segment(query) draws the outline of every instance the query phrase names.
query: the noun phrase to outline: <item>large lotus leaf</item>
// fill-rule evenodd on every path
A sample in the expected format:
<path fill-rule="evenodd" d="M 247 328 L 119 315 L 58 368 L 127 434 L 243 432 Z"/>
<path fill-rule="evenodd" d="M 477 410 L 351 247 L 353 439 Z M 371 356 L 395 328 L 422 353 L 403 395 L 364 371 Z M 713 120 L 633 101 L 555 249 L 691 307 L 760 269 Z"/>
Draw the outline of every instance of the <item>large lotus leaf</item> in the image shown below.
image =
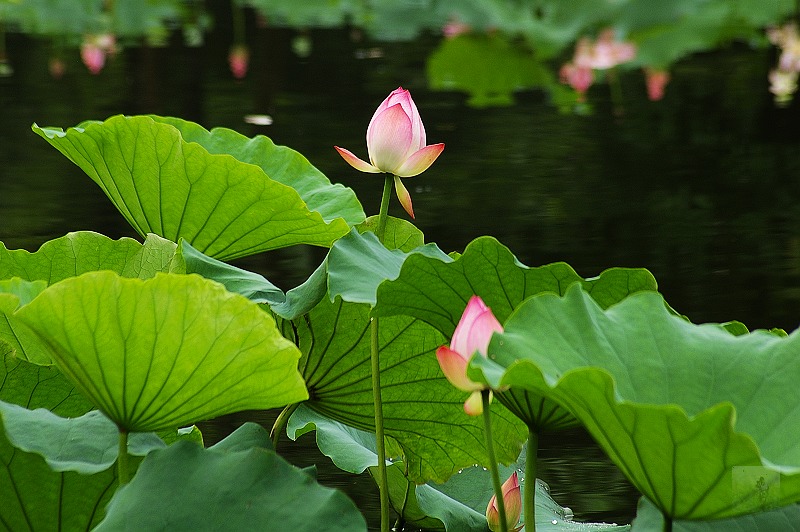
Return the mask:
<path fill-rule="evenodd" d="M 788 506 L 758 513 L 724 519 L 705 521 L 673 521 L 672 526 L 672 532 L 800 532 L 800 505 L 794 504 Z M 630 529 L 634 532 L 664 531 L 664 518 L 660 511 L 644 497 L 639 500 L 637 514 Z"/>
<path fill-rule="evenodd" d="M 188 425 L 194 421 L 242 410 L 275 407 L 305 399 L 308 395 L 295 365 L 300 355 L 296 347 L 280 335 L 272 319 L 255 304 L 215 283 L 195 275 L 159 274 L 150 280 L 124 279 L 111 271 L 89 273 L 54 284 L 14 314 L 47 344 L 57 365 L 96 406 L 122 429 L 132 432 L 148 432 Z"/>
<path fill-rule="evenodd" d="M 176 118 L 151 116 L 156 122 L 175 126 L 185 142 L 196 142 L 212 154 L 228 154 L 240 161 L 259 166 L 269 178 L 295 189 L 311 211 L 318 212 L 327 223 L 342 218 L 349 226 L 363 222 L 365 218 L 364 211 L 353 190 L 338 184 L 332 184 L 325 175 L 308 162 L 306 158 L 291 148 L 274 144 L 272 140 L 262 135 L 250 139 L 232 130 L 219 127 L 209 131 L 195 123 Z"/>
<path fill-rule="evenodd" d="M 366 529 L 366 523 L 354 504 L 343 493 L 318 485 L 309 475 L 286 462 L 270 449 L 268 435 L 259 427 L 263 434 L 260 443 L 252 442 L 253 432 L 246 426 L 227 438 L 238 440 L 241 430 L 245 441 L 236 441 L 206 449 L 190 442 L 179 442 L 166 449 L 152 452 L 143 461 L 135 477 L 115 495 L 107 509 L 107 517 L 95 530 L 192 530 L 331 531 L 351 532 Z"/>
<path fill-rule="evenodd" d="M 327 222 L 319 212 L 312 211 L 297 191 L 266 174 L 262 168 L 223 153 L 212 153 L 200 143 L 187 141 L 174 125 L 146 116 L 115 116 L 103 122 L 86 122 L 67 130 L 33 127 L 36 132 L 86 172 L 103 190 L 128 221 L 141 234 L 154 233 L 176 242 L 182 237 L 207 255 L 225 260 L 301 243 L 326 246 L 349 231 L 348 221 L 337 217 Z M 293 151 L 278 172 L 303 170 L 304 174 L 314 172 L 302 156 Z M 230 138 L 214 144 L 214 149 L 229 151 L 241 150 L 237 143 L 250 141 L 244 137 L 233 137 L 223 131 L 219 134 Z M 185 125 L 195 137 L 197 130 Z M 338 192 L 352 194 L 342 187 Z M 314 183 L 321 182 L 315 174 Z M 284 181 L 295 178 L 287 175 Z M 212 131 L 207 138 L 215 138 Z"/>
<path fill-rule="evenodd" d="M 454 388 L 441 373 L 434 352 L 446 339 L 426 323 L 404 316 L 381 318 L 379 328 L 379 340 L 383 409 L 386 434 L 402 446 L 409 468 L 409 477 L 415 482 L 424 482 L 431 479 L 443 481 L 459 469 L 477 463 L 488 464 L 484 442 L 482 418 L 468 417 L 462 409 L 467 394 Z M 370 366 L 370 306 L 324 298 L 309 314 L 292 322 L 279 320 L 285 336 L 295 338 L 303 354 L 299 367 L 309 389 L 310 399 L 307 404 L 314 410 L 348 425 L 368 431 L 374 431 L 374 414 Z M 493 423 L 498 459 L 506 463 L 515 460 L 528 430 L 499 403 L 493 404 Z"/>
<path fill-rule="evenodd" d="M 521 264 L 510 250 L 491 237 L 480 237 L 469 244 L 462 255 L 454 261 L 444 261 L 420 255 L 411 255 L 404 262 L 396 279 L 385 282 L 378 287 L 374 314 L 380 316 L 401 314 L 416 317 L 432 325 L 449 338 L 452 334 L 472 294 L 478 294 L 502 323 L 523 300 L 534 295 L 546 292 L 561 294 L 573 283 L 580 283 L 605 308 L 638 290 L 656 290 L 655 278 L 645 269 L 607 269 L 598 278 L 583 279 L 568 264 L 558 263 L 533 268 Z M 513 389 L 497 395 L 498 399 L 529 426 L 537 430 L 556 430 L 577 424 L 574 418 L 556 403 L 523 389 Z"/>
<path fill-rule="evenodd" d="M 38 364 L 52 364 L 49 352 L 36 335 L 14 317 L 13 313 L 17 308 L 26 304 L 49 284 L 90 271 L 103 270 L 114 271 L 126 277 L 150 278 L 157 272 L 170 270 L 181 273 L 184 267 L 175 260 L 176 244 L 150 233 L 143 244 L 128 238 L 113 240 L 100 234 L 91 232 L 74 232 L 43 244 L 39 250 L 33 253 L 23 250 L 8 250 L 0 241 L 0 342 L 7 342 L 15 351 L 16 356 Z"/>
<path fill-rule="evenodd" d="M 14 447 L 23 451 L 40 454 L 54 471 L 74 471 L 85 474 L 93 474 L 107 469 L 115 463 L 119 449 L 119 431 L 114 423 L 98 411 L 92 411 L 75 418 L 63 418 L 43 408 L 30 410 L 14 404 L 0 401 L 0 413 L 7 437 Z M 155 449 L 166 447 L 165 443 L 154 433 L 135 433 L 130 435 L 128 442 L 128 453 L 137 456 L 143 456 Z"/>
<path fill-rule="evenodd" d="M 112 468 L 95 475 L 83 475 L 72 471 L 59 473 L 52 470 L 40 455 L 23 451 L 13 446 L 6 437 L 2 419 L 0 419 L 0 499 L 2 503 L 0 514 L 0 530 L 25 531 L 88 530 L 101 520 L 103 507 L 110 498 L 116 484 L 116 469 Z M 79 416 L 91 410 L 91 404 L 75 390 L 73 385 L 53 367 L 35 365 L 6 354 L 0 367 L 0 400 L 17 404 L 33 409 L 46 408 L 62 416 Z"/>
<path fill-rule="evenodd" d="M 394 510 L 402 515 L 407 524 L 428 530 L 471 531 L 488 531 L 485 515 L 486 506 L 493 493 L 490 474 L 485 468 L 472 466 L 461 470 L 444 484 L 430 484 L 416 485 L 405 476 L 403 462 L 395 461 L 387 467 L 390 497 Z M 311 430 L 315 430 L 317 444 L 321 452 L 330 458 L 340 468 L 352 473 L 361 473 L 367 469 L 374 470 L 377 459 L 374 434 L 349 427 L 301 406 L 294 413 L 287 428 L 290 438 L 294 439 Z M 627 526 L 619 527 L 611 525 L 580 523 L 573 521 L 568 510 L 558 505 L 550 496 L 542 482 L 536 482 L 536 514 L 537 530 L 552 532 L 607 530 L 628 530 Z M 500 476 L 506 478 L 515 470 L 524 471 L 524 452 L 517 462 L 508 466 L 500 466 Z M 526 489 L 526 480 L 521 476 L 522 490 Z"/>
<path fill-rule="evenodd" d="M 550 397 L 571 410 L 636 487 L 664 513 L 676 519 L 717 519 L 740 515 L 800 501 L 800 407 L 796 390 L 800 361 L 796 355 L 800 338 L 797 332 L 785 337 L 764 330 L 736 336 L 717 324 L 694 325 L 670 311 L 659 293 L 642 291 L 605 310 L 576 284 L 562 298 L 548 294 L 526 300 L 507 321 L 504 335 L 495 335 L 489 347 L 494 359 L 474 359 L 494 386 L 521 387 Z M 479 378 L 480 371 L 470 370 L 472 378 Z"/>

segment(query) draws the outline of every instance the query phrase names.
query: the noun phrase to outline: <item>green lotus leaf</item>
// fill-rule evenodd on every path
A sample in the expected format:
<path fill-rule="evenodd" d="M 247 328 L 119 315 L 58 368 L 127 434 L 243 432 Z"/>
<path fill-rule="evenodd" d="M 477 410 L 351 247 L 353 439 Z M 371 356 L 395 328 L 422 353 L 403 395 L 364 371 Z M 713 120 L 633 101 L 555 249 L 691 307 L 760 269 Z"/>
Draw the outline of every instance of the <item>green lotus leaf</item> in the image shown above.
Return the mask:
<path fill-rule="evenodd" d="M 441 373 L 434 352 L 446 339 L 426 323 L 404 316 L 381 318 L 379 328 L 379 344 L 385 433 L 402 447 L 409 468 L 408 475 L 414 482 L 443 481 L 460 469 L 477 463 L 487 464 L 482 418 L 467 416 L 462 409 L 467 394 L 454 388 Z M 308 386 L 310 398 L 307 405 L 319 413 L 353 427 L 374 432 L 374 414 L 370 365 L 370 305 L 323 299 L 309 314 L 293 321 L 277 320 L 286 338 L 295 338 L 303 354 L 298 366 Z M 515 461 L 528 429 L 501 405 L 493 404 L 493 428 L 498 459 L 506 463 Z"/>
<path fill-rule="evenodd" d="M 224 285 L 228 291 L 240 294 L 257 303 L 266 304 L 273 313 L 283 318 L 292 320 L 310 311 L 327 293 L 327 260 L 323 262 L 304 283 L 285 293 L 261 275 L 248 271 L 209 257 L 198 251 L 185 241 L 181 240 L 178 252 L 185 264 L 186 273 L 196 273 Z"/>
<path fill-rule="evenodd" d="M 316 531 L 320 530 L 350 532 L 366 529 L 366 523 L 354 504 L 343 493 L 318 485 L 309 475 L 286 462 L 269 448 L 267 435 L 263 430 L 262 444 L 251 443 L 252 433 L 247 423 L 243 442 L 235 441 L 206 449 L 189 442 L 178 442 L 166 449 L 152 452 L 143 461 L 135 477 L 115 495 L 107 509 L 107 518 L 95 529 L 99 531 L 127 529 L 136 530 L 207 530 Z M 239 440 L 238 431 L 226 439 Z"/>
<path fill-rule="evenodd" d="M 43 244 L 38 251 L 32 253 L 25 250 L 8 250 L 0 241 L 0 279 L 19 277 L 28 281 L 41 280 L 50 284 L 91 271 L 102 270 L 112 270 L 122 276 L 146 279 L 154 276 L 156 272 L 173 271 L 181 274 L 180 266 L 173 263 L 176 248 L 176 244 L 153 234 L 147 234 L 144 243 L 128 238 L 114 240 L 97 233 L 85 231 L 71 233 Z"/>
<path fill-rule="evenodd" d="M 35 332 L 48 346 L 57 365 L 95 405 L 121 429 L 130 432 L 148 432 L 184 426 L 196 421 L 242 410 L 275 407 L 306 399 L 307 393 L 296 366 L 299 353 L 296 347 L 281 336 L 272 319 L 255 304 L 238 295 L 226 291 L 221 285 L 194 275 L 159 274 L 150 280 L 124 279 L 112 272 L 90 272 L 52 285 L 33 301 L 16 312 L 15 316 Z"/>
<path fill-rule="evenodd" d="M 410 222 L 406 220 L 388 216 L 384 233 L 383 243 L 385 248 L 392 249 L 398 249 L 404 252 L 409 252 L 424 245 L 424 234 L 414 225 Z M 357 225 L 356 228 L 361 234 L 368 231 L 375 233 L 378 226 L 379 216 L 371 216 L 362 223 Z"/>
<path fill-rule="evenodd" d="M 521 264 L 510 250 L 491 237 L 480 237 L 469 244 L 462 255 L 452 262 L 420 255 L 411 255 L 402 264 L 399 275 L 378 287 L 374 315 L 385 316 L 402 314 L 415 317 L 429 323 L 447 337 L 451 337 L 469 299 L 474 293 L 481 297 L 501 323 L 528 297 L 545 292 L 561 294 L 573 283 L 581 283 L 598 303 L 606 307 L 637 291 L 657 289 L 655 279 L 646 269 L 610 269 L 593 279 L 583 279 L 568 264 L 558 263 L 533 268 Z M 555 402 L 524 389 L 513 389 L 496 395 L 498 399 L 530 427 L 540 431 L 552 431 L 576 425 L 575 419 Z"/>
<path fill-rule="evenodd" d="M 416 485 L 405 476 L 403 462 L 395 461 L 387 466 L 390 498 L 395 511 L 402 515 L 407 524 L 428 530 L 473 531 L 488 531 L 485 515 L 486 506 L 493 493 L 490 473 L 482 467 L 467 467 L 452 476 L 446 483 Z M 301 405 L 293 415 L 287 428 L 288 437 L 294 439 L 311 430 L 316 431 L 316 441 L 321 452 L 330 458 L 340 468 L 352 473 L 360 473 L 369 468 L 372 472 L 376 468 L 377 458 L 374 434 L 349 427 L 319 414 Z M 552 532 L 607 530 L 629 530 L 628 526 L 582 523 L 574 522 L 565 509 L 551 498 L 543 483 L 536 481 L 536 514 L 537 530 Z M 500 466 L 500 476 L 505 479 L 515 470 L 524 471 L 524 452 L 516 463 L 506 466 Z M 522 490 L 526 487 L 525 479 L 521 477 Z"/>
<path fill-rule="evenodd" d="M 353 212 L 355 205 L 351 190 L 324 184 L 325 179 L 299 154 L 286 148 L 275 147 L 268 139 L 248 139 L 227 130 L 204 131 L 198 126 L 180 120 L 145 116 L 114 116 L 103 122 L 90 121 L 68 129 L 33 127 L 34 131 L 86 172 L 103 190 L 130 224 L 142 235 L 152 232 L 175 242 L 182 238 L 207 255 L 225 260 L 301 243 L 328 247 L 349 230 L 348 221 L 329 212 L 321 213 L 310 209 L 313 203 L 327 211 L 342 208 L 336 199 L 340 194 L 349 197 L 343 203 L 350 205 L 343 213 L 358 223 L 364 218 Z M 276 163 L 262 161 L 261 155 L 252 151 L 255 146 L 267 150 Z M 251 160 L 242 161 L 227 153 L 242 153 Z M 304 190 L 308 197 L 304 198 L 297 189 Z M 258 163 L 273 172 L 270 176 Z M 186 140 L 183 129 L 193 141 Z"/>
<path fill-rule="evenodd" d="M 113 240 L 94 232 L 74 232 L 57 239 L 46 242 L 37 252 L 31 253 L 25 250 L 8 250 L 0 242 L 0 342 L 5 342 L 14 349 L 16 356 L 38 364 L 52 364 L 48 350 L 37 336 L 13 316 L 18 307 L 26 304 L 49 284 L 90 271 L 101 270 L 112 270 L 126 277 L 150 278 L 157 272 L 170 270 L 182 273 L 184 267 L 175 260 L 176 244 L 155 235 L 149 235 L 143 244 L 128 238 Z"/>
<path fill-rule="evenodd" d="M 158 123 L 171 125 L 177 129 L 185 142 L 195 142 L 212 154 L 229 154 L 239 161 L 259 166 L 269 178 L 296 190 L 310 211 L 319 213 L 325 222 L 342 219 L 349 225 L 359 224 L 365 220 L 364 211 L 353 190 L 340 184 L 332 184 L 325 175 L 308 162 L 306 158 L 291 148 L 274 144 L 272 140 L 262 135 L 250 139 L 233 130 L 219 127 L 209 131 L 195 123 L 176 118 L 149 116 Z"/>
<path fill-rule="evenodd" d="M 119 432 L 115 424 L 98 411 L 92 411 L 75 418 L 63 418 L 43 408 L 30 410 L 14 404 L 0 401 L 0 415 L 6 432 L 6 436 L 14 447 L 30 453 L 41 454 L 50 468 L 57 472 L 66 471 L 74 471 L 84 474 L 94 474 L 109 468 L 116 462 L 119 448 Z M 128 442 L 128 453 L 135 456 L 143 456 L 155 449 L 166 447 L 165 443 L 154 433 L 135 433 L 130 435 Z"/>
<path fill-rule="evenodd" d="M 708 521 L 673 521 L 672 526 L 673 532 L 800 532 L 800 505 L 795 504 L 763 512 L 731 518 Z M 646 498 L 642 497 L 639 502 L 637 514 L 630 529 L 634 532 L 660 531 L 664 529 L 664 518 L 660 511 L 650 502 Z"/>
<path fill-rule="evenodd" d="M 658 292 L 640 292 L 605 310 L 577 284 L 569 288 L 563 298 L 548 293 L 525 301 L 506 322 L 505 333 L 494 337 L 489 347 L 494 359 L 473 359 L 472 366 L 481 366 L 492 385 L 519 387 L 547 396 L 571 410 L 635 486 L 669 518 L 687 520 L 722 519 L 778 507 L 800 500 L 800 445 L 796 427 L 800 427 L 800 407 L 796 398 L 796 376 L 800 370 L 800 359 L 796 357 L 800 336 L 796 332 L 786 337 L 763 330 L 736 336 L 718 324 L 695 325 L 671 312 Z M 469 374 L 478 379 L 481 372 L 473 369 Z"/>
<path fill-rule="evenodd" d="M 3 419 L 0 417 L 0 499 L 2 503 L 0 514 L 0 528 L 16 531 L 88 530 L 102 519 L 102 510 L 111 496 L 116 485 L 116 469 L 112 468 L 94 475 L 85 475 L 70 471 L 54 472 L 42 456 L 17 449 L 7 438 Z M 0 400 L 24 406 L 31 409 L 46 408 L 62 416 L 79 416 L 91 410 L 91 405 L 55 367 L 35 365 L 6 354 L 0 367 Z"/>
<path fill-rule="evenodd" d="M 414 249 L 410 252 L 405 252 L 400 249 L 390 249 L 381 243 L 373 232 L 360 233 L 354 228 L 350 233 L 336 242 L 332 247 L 327 258 L 329 295 L 332 299 L 340 295 L 345 301 L 375 305 L 377 301 L 376 292 L 379 284 L 388 279 L 395 279 L 400 272 L 402 265 L 409 257 L 419 255 L 440 262 L 448 262 L 452 260 L 434 244 L 428 244 Z"/>

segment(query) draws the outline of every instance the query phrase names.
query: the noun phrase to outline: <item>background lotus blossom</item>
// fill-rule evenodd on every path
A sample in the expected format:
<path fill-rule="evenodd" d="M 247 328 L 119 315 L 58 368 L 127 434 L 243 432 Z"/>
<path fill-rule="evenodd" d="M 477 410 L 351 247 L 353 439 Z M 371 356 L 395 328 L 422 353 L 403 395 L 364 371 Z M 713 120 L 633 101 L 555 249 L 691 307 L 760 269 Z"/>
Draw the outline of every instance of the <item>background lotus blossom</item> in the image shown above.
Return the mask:
<path fill-rule="evenodd" d="M 521 529 L 523 525 L 515 526 L 520 519 L 522 508 L 520 487 L 516 470 L 506 481 L 502 486 L 502 491 L 507 521 L 511 530 L 515 532 Z M 486 512 L 486 516 L 489 528 L 494 532 L 501 532 L 500 523 L 496 495 L 493 495 L 489 502 Z"/>
<path fill-rule="evenodd" d="M 503 328 L 491 311 L 477 295 L 471 297 L 453 334 L 450 347 L 442 346 L 437 349 L 436 355 L 441 368 L 447 379 L 458 389 L 472 393 L 464 404 L 465 413 L 475 416 L 482 414 L 483 409 L 481 395 L 481 391 L 488 388 L 484 385 L 470 380 L 466 373 L 469 361 L 476 352 L 482 356 L 486 357 L 489 343 L 494 332 L 502 332 Z"/>
<path fill-rule="evenodd" d="M 444 143 L 427 146 L 425 129 L 416 106 L 411 97 L 409 91 L 400 87 L 391 93 L 377 108 L 368 126 L 366 138 L 370 163 L 364 161 L 348 150 L 337 146 L 334 147 L 344 159 L 357 170 L 370 173 L 389 173 L 395 175 L 394 182 L 396 191 L 401 203 L 410 216 L 414 217 L 410 195 L 399 178 L 416 176 L 426 170 L 435 160 L 444 149 Z"/>

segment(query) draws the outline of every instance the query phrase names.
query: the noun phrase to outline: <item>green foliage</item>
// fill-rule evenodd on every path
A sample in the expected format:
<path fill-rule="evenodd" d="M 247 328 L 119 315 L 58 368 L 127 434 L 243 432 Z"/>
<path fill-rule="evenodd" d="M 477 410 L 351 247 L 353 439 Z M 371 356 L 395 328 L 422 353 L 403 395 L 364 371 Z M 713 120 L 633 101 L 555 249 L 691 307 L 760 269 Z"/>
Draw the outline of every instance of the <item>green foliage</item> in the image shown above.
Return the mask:
<path fill-rule="evenodd" d="M 735 336 L 718 324 L 694 325 L 670 312 L 659 294 L 642 291 L 605 310 L 576 284 L 562 297 L 546 295 L 529 299 L 507 320 L 504 334 L 495 336 L 490 347 L 494 360 L 474 359 L 472 363 L 483 367 L 493 385 L 518 387 L 539 393 L 569 408 L 638 489 L 666 515 L 678 519 L 708 519 L 732 517 L 800 501 L 800 457 L 795 430 L 799 425 L 794 376 L 799 369 L 796 355 L 797 334 L 786 337 L 763 331 Z"/>
<path fill-rule="evenodd" d="M 388 468 L 390 496 L 394 509 L 408 524 L 428 530 L 447 530 L 463 532 L 488 530 L 484 514 L 493 490 L 489 473 L 485 468 L 475 466 L 462 469 L 445 483 L 416 485 L 408 479 L 405 473 L 405 464 L 401 461 L 393 461 Z M 307 408 L 300 407 L 293 416 L 288 428 L 288 435 L 293 439 L 315 430 L 317 445 L 340 469 L 354 473 L 360 473 L 368 469 L 374 470 L 377 458 L 374 433 L 365 432 L 342 424 L 325 417 Z M 627 526 L 596 526 L 589 523 L 577 523 L 570 518 L 565 510 L 552 499 L 542 484 L 536 482 L 537 529 L 546 532 L 589 531 L 597 529 L 608 530 L 628 530 Z M 524 468 L 524 453 L 517 462 L 500 468 L 500 476 L 506 479 L 515 469 L 521 472 Z M 523 491 L 527 486 L 524 477 L 521 481 Z"/>
<path fill-rule="evenodd" d="M 480 237 L 469 244 L 462 255 L 454 261 L 445 261 L 413 254 L 403 263 L 400 272 L 378 287 L 376 304 L 374 314 L 379 316 L 406 315 L 415 317 L 430 324 L 447 337 L 451 336 L 470 297 L 475 294 L 481 297 L 501 323 L 527 298 L 542 293 L 562 293 L 575 282 L 585 286 L 595 300 L 606 307 L 637 291 L 656 289 L 656 281 L 648 271 L 639 269 L 610 269 L 593 279 L 583 279 L 568 265 L 559 263 L 533 268 L 521 264 L 507 248 L 491 237 Z M 540 430 L 552 431 L 576 425 L 575 419 L 555 402 L 529 390 L 513 389 L 497 395 L 498 399 L 530 427 Z"/>
<path fill-rule="evenodd" d="M 229 293 L 220 285 L 193 275 L 160 274 L 150 280 L 126 279 L 106 271 L 90 273 L 54 284 L 14 315 L 46 342 L 57 365 L 95 405 L 121 428 L 129 432 L 145 432 L 178 427 L 239 410 L 274 407 L 305 399 L 308 395 L 296 369 L 297 349 L 279 334 L 272 319 L 255 305 L 240 296 Z"/>
<path fill-rule="evenodd" d="M 116 472 L 114 468 L 89 476 L 72 471 L 54 472 L 42 456 L 16 448 L 9 440 L 4 429 L 5 415 L 0 417 L 0 498 L 3 502 L 3 510 L 0 514 L 0 529 L 12 531 L 67 530 L 88 530 L 101 520 L 103 507 L 110 498 L 116 483 Z M 44 408 L 61 416 L 79 416 L 91 410 L 91 404 L 75 390 L 73 385 L 53 367 L 35 365 L 6 354 L 0 367 L 0 401 L 17 404 L 31 409 Z"/>
<path fill-rule="evenodd" d="M 321 529 L 346 532 L 366 530 L 366 523 L 354 504 L 342 493 L 319 485 L 307 474 L 288 464 L 271 449 L 268 436 L 262 428 L 253 424 L 246 424 L 221 442 L 208 450 L 189 442 L 179 442 L 165 449 L 150 453 L 142 463 L 134 479 L 116 494 L 108 507 L 106 519 L 97 527 L 98 531 L 127 529 L 146 530 L 208 530 L 317 531 Z"/>
<path fill-rule="evenodd" d="M 350 224 L 363 221 L 363 213 L 351 191 L 330 185 L 299 153 L 275 145 L 260 137 L 252 140 L 220 128 L 208 133 L 198 126 L 174 119 L 142 116 L 115 116 L 103 122 L 86 122 L 67 130 L 34 126 L 33 130 L 86 172 L 103 190 L 130 224 L 142 235 L 154 233 L 175 242 L 182 237 L 207 255 L 224 260 L 301 243 L 326 246 L 347 232 Z M 348 204 L 347 219 L 339 217 L 326 221 L 321 213 L 310 209 L 311 200 L 328 209 Z M 275 153 L 278 160 L 274 165 L 252 152 L 254 146 Z M 226 153 L 218 153 L 224 149 L 246 156 L 248 161 L 242 161 Z M 293 187 L 306 191 L 309 197 L 305 198 L 295 189 L 279 181 L 293 181 Z M 274 172 L 274 177 L 249 161 L 256 161 Z M 194 142 L 185 139 L 183 129 Z M 280 179 L 282 172 L 291 172 Z"/>

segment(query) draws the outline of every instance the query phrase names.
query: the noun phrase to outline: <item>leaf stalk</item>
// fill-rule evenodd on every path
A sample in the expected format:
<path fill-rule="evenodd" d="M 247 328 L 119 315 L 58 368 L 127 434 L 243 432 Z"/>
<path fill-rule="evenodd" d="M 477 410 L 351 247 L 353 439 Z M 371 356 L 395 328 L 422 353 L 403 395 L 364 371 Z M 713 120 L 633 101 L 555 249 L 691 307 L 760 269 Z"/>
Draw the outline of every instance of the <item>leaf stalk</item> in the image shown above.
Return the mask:
<path fill-rule="evenodd" d="M 377 317 L 373 317 L 370 322 L 371 336 L 371 371 L 375 420 L 376 448 L 378 456 L 377 481 L 379 489 L 381 514 L 381 531 L 389 532 L 389 498 L 386 465 L 386 459 L 383 412 L 382 407 L 379 349 L 379 321 Z M 392 174 L 386 174 L 376 232 L 377 239 L 383 244 L 388 217 L 388 208 L 393 180 Z"/>
<path fill-rule="evenodd" d="M 497 463 L 495 456 L 491 427 L 490 394 L 491 392 L 488 388 L 481 391 L 483 411 L 484 427 L 484 431 L 491 475 L 496 501 L 500 523 L 500 530 L 508 531 L 507 519 L 506 515 L 501 482 L 500 481 Z"/>

